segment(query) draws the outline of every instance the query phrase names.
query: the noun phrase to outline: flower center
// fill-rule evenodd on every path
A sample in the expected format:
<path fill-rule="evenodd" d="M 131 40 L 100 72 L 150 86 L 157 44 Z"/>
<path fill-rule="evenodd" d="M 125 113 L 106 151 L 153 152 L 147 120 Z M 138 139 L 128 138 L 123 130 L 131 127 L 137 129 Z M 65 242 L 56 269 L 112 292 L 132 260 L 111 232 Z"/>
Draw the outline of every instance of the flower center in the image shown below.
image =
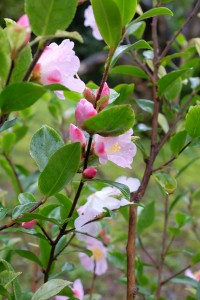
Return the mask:
<path fill-rule="evenodd" d="M 116 143 L 109 149 L 108 149 L 107 153 L 110 154 L 117 152 L 118 152 L 122 149 L 121 148 L 118 143 Z"/>
<path fill-rule="evenodd" d="M 96 247 L 94 247 L 90 250 L 93 252 L 93 257 L 95 261 L 98 261 L 102 259 L 103 257 L 103 253 L 101 249 Z"/>

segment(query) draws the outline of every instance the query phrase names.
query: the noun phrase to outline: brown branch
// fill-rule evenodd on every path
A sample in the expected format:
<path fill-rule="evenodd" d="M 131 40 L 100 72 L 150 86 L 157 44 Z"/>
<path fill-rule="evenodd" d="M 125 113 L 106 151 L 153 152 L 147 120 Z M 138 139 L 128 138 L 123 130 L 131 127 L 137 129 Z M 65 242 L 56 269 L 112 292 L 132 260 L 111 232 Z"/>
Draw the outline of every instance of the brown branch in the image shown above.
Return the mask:
<path fill-rule="evenodd" d="M 167 235 L 168 217 L 168 212 L 169 196 L 167 192 L 165 201 L 164 218 L 164 224 L 162 240 L 162 246 L 160 262 L 158 268 L 158 284 L 156 294 L 156 299 L 158 300 L 160 296 L 162 284 L 161 285 L 162 279 L 162 273 L 164 265 L 165 258 L 166 252 L 166 245 Z"/>
<path fill-rule="evenodd" d="M 164 285 L 172 279 L 186 271 L 187 269 L 191 268 L 191 265 L 189 265 L 187 266 L 176 273 L 170 276 L 166 279 L 161 282 L 161 285 Z"/>
<path fill-rule="evenodd" d="M 200 0 L 198 0 L 196 4 L 190 14 L 187 18 L 186 20 L 179 30 L 175 33 L 162 52 L 159 59 L 161 60 L 165 55 L 166 57 L 166 55 L 170 49 L 172 45 L 176 39 L 179 34 L 183 31 L 186 26 L 191 20 L 198 12 L 200 7 Z"/>
<path fill-rule="evenodd" d="M 48 196 L 45 196 L 42 200 L 38 201 L 29 211 L 28 209 L 28 213 L 30 213 L 34 211 L 43 204 L 45 203 L 48 198 Z M 12 220 L 5 224 L 1 226 L 0 227 L 0 231 L 5 230 L 3 229 L 7 229 L 14 226 L 14 225 L 18 224 L 18 220 L 17 222 L 15 218 L 14 220 Z M 23 216 L 20 216 L 21 219 L 24 215 L 21 215 Z M 19 220 L 19 218 L 16 219 Z"/>
<path fill-rule="evenodd" d="M 43 233 L 51 245 L 53 242 L 53 241 L 47 232 L 44 228 L 45 227 L 41 226 L 41 224 L 37 223 L 37 224 L 40 228 Z"/>
<path fill-rule="evenodd" d="M 158 265 L 156 261 L 152 256 L 147 250 L 144 245 L 140 237 L 138 237 L 139 244 L 142 249 L 147 256 L 156 268 L 158 268 Z"/>

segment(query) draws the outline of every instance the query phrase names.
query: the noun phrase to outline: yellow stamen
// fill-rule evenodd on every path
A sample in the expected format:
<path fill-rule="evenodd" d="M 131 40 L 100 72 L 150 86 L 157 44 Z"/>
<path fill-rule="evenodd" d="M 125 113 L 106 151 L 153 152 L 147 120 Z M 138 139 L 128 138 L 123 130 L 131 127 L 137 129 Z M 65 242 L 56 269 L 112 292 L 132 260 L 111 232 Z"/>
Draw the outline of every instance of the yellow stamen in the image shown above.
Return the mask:
<path fill-rule="evenodd" d="M 117 152 L 118 152 L 122 149 L 121 148 L 118 143 L 116 143 L 109 149 L 108 149 L 107 153 L 110 154 Z"/>
<path fill-rule="evenodd" d="M 94 247 L 90 250 L 93 252 L 93 257 L 95 261 L 98 261 L 102 259 L 103 257 L 103 253 L 101 249 L 96 247 Z"/>

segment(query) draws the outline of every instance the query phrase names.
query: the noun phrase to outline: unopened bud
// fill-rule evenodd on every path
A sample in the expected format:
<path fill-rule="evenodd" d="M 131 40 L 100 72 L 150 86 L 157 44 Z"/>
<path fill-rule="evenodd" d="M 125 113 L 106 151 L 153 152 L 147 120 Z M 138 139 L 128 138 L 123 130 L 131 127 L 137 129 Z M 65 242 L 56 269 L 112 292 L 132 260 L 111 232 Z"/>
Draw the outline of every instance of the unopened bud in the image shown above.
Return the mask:
<path fill-rule="evenodd" d="M 95 96 L 91 89 L 87 88 L 85 88 L 84 92 L 84 96 L 86 100 L 93 104 L 95 103 Z"/>
<path fill-rule="evenodd" d="M 95 177 L 97 174 L 97 170 L 95 168 L 91 167 L 86 169 L 83 171 L 83 177 L 87 179 L 91 179 Z"/>
<path fill-rule="evenodd" d="M 23 222 L 22 224 L 22 227 L 28 229 L 32 229 L 37 223 L 37 222 L 35 219 L 27 222 Z"/>

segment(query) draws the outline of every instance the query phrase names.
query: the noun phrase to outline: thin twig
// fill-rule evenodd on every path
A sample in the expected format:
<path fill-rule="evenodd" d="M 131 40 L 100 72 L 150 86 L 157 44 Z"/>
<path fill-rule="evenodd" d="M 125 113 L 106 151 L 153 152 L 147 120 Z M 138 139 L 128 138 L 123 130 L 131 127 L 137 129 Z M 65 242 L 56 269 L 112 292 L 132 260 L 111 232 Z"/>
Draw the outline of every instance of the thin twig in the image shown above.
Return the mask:
<path fill-rule="evenodd" d="M 139 244 L 142 249 L 153 264 L 157 269 L 158 267 L 158 265 L 156 261 L 152 256 L 147 250 L 144 245 L 140 237 L 138 237 Z"/>
<path fill-rule="evenodd" d="M 15 166 L 10 157 L 4 152 L 3 155 L 9 164 L 12 170 L 16 180 L 18 187 L 20 192 L 23 193 L 24 191 L 24 190 L 21 183 L 19 179 L 19 177 L 16 170 Z"/>
<path fill-rule="evenodd" d="M 177 37 L 184 29 L 194 16 L 197 14 L 200 7 L 200 0 L 198 0 L 196 4 L 190 14 L 187 18 L 186 20 L 179 30 L 175 33 L 162 52 L 159 59 L 162 60 L 163 57 L 166 56 L 166 55 L 170 49 L 172 45 L 176 39 Z"/>
<path fill-rule="evenodd" d="M 96 263 L 94 259 L 94 264 L 93 273 L 91 285 L 89 296 L 89 300 L 92 300 L 93 290 L 94 292 L 94 287 L 96 276 L 95 272 L 96 270 Z"/>
<path fill-rule="evenodd" d="M 40 228 L 45 236 L 48 240 L 51 245 L 53 243 L 53 241 L 47 232 L 41 224 L 37 223 L 37 224 Z"/>
<path fill-rule="evenodd" d="M 187 269 L 191 268 L 191 265 L 189 265 L 187 266 L 176 273 L 170 276 L 166 279 L 161 282 L 161 285 L 164 285 L 172 279 L 186 271 Z"/>
<path fill-rule="evenodd" d="M 166 162 L 160 166 L 152 170 L 152 173 L 156 172 L 163 169 L 163 168 L 167 166 L 179 157 L 180 154 L 190 145 L 192 141 L 189 141 L 179 152 L 177 156 L 174 156 Z"/>
<path fill-rule="evenodd" d="M 162 283 L 161 285 L 162 279 L 162 273 L 164 265 L 165 258 L 166 252 L 166 245 L 167 235 L 168 217 L 168 212 L 169 196 L 167 192 L 165 200 L 164 217 L 164 224 L 162 240 L 162 246 L 160 262 L 158 268 L 158 284 L 156 294 L 156 299 L 158 300 L 160 296 L 161 290 Z"/>

